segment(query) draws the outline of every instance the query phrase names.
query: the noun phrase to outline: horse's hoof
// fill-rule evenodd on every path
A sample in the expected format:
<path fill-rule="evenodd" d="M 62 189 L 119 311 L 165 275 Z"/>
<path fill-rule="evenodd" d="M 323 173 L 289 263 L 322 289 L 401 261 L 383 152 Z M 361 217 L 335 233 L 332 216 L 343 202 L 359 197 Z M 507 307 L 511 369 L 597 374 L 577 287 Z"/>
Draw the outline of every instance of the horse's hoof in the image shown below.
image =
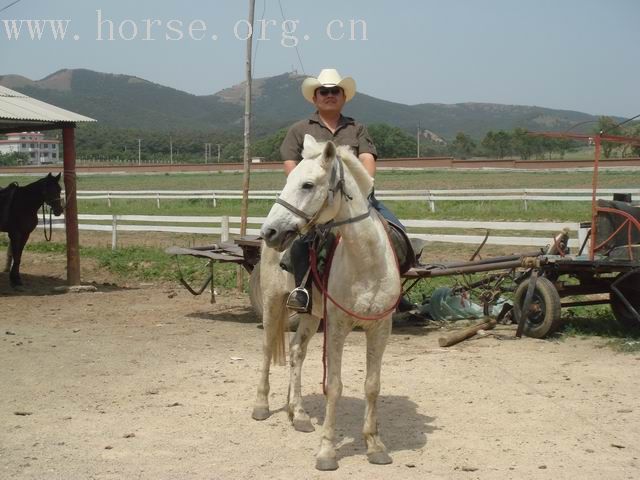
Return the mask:
<path fill-rule="evenodd" d="M 322 471 L 333 471 L 338 469 L 338 464 L 334 456 L 329 458 L 317 458 L 316 463 L 316 469 Z"/>
<path fill-rule="evenodd" d="M 392 459 L 384 450 L 379 452 L 374 452 L 367 455 L 369 463 L 379 465 L 386 465 L 392 463 Z"/>
<path fill-rule="evenodd" d="M 316 431 L 314 427 L 309 419 L 294 419 L 293 422 L 294 429 L 299 432 L 300 432 L 308 433 Z"/>
<path fill-rule="evenodd" d="M 253 410 L 252 414 L 252 418 L 255 420 L 262 421 L 267 419 L 270 415 L 269 409 L 266 407 L 255 407 Z"/>

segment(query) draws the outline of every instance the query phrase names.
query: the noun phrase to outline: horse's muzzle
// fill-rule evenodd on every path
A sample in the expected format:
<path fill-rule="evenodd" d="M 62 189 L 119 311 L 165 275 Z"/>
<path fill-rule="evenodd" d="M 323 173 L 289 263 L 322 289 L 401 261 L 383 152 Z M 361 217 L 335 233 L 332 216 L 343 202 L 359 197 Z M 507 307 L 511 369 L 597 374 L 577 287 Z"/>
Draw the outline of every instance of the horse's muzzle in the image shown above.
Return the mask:
<path fill-rule="evenodd" d="M 279 252 L 286 250 L 291 244 L 297 235 L 297 230 L 281 230 L 265 225 L 260 229 L 261 236 L 267 245 Z"/>

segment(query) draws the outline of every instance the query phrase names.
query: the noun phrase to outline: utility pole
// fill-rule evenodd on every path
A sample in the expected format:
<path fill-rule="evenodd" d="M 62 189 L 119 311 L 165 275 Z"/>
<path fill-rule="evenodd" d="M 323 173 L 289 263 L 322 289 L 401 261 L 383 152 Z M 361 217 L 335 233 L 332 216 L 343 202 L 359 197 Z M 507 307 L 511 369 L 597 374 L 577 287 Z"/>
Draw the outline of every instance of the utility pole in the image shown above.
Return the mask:
<path fill-rule="evenodd" d="M 173 164 L 173 147 L 172 138 L 170 135 L 170 164 Z"/>
<path fill-rule="evenodd" d="M 217 144 L 217 163 L 220 163 L 221 151 L 221 144 Z"/>
<path fill-rule="evenodd" d="M 250 177 L 250 138 L 251 116 L 252 72 L 252 47 L 253 35 L 250 35 L 246 42 L 246 77 L 245 100 L 244 127 L 244 144 L 243 167 L 243 191 L 241 207 L 241 213 L 240 236 L 246 236 L 248 211 L 248 196 Z M 253 30 L 254 21 L 255 0 L 249 0 L 249 13 L 248 23 Z M 238 267 L 237 274 L 237 284 L 238 290 L 242 290 L 243 284 L 243 272 L 241 267 Z"/>
<path fill-rule="evenodd" d="M 421 135 L 420 128 L 420 123 L 418 123 L 417 130 L 417 158 L 420 158 L 420 139 Z"/>
<path fill-rule="evenodd" d="M 141 139 L 138 139 L 138 165 L 141 165 Z"/>

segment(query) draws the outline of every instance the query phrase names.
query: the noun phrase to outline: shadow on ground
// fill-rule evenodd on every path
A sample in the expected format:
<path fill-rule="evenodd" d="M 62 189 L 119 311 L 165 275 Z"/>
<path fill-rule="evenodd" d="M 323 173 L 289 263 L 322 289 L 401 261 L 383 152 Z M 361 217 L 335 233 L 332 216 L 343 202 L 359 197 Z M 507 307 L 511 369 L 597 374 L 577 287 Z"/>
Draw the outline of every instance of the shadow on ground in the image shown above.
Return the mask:
<path fill-rule="evenodd" d="M 406 396 L 380 396 L 378 402 L 378 421 L 381 438 L 390 453 L 399 451 L 418 450 L 424 447 L 427 443 L 427 435 L 439 429 L 434 423 L 435 418 L 419 413 L 417 405 Z M 336 442 L 338 459 L 367 453 L 362 434 L 364 419 L 365 403 L 364 399 L 342 396 L 338 403 L 336 419 Z M 305 409 L 312 418 L 316 419 L 320 429 L 324 420 L 325 410 L 325 396 L 317 394 L 304 397 Z"/>
<path fill-rule="evenodd" d="M 9 276 L 8 272 L 0 272 L 0 296 L 33 296 L 37 297 L 42 296 L 58 295 L 62 292 L 56 292 L 54 289 L 61 287 L 65 287 L 67 284 L 66 280 L 58 277 L 50 276 L 42 276 L 26 274 L 20 274 L 24 285 L 16 288 L 10 287 Z M 135 290 L 132 288 L 119 286 L 111 283 L 97 283 L 93 282 L 89 283 L 83 282 L 83 285 L 88 285 L 96 287 L 98 291 L 105 292 L 109 292 L 125 290 Z"/>

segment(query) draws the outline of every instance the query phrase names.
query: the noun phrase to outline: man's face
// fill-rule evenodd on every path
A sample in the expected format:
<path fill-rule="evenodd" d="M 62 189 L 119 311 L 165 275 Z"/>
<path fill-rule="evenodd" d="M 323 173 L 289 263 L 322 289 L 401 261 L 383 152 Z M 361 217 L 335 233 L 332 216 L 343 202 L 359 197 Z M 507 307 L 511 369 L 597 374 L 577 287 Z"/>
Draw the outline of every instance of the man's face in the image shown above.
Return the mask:
<path fill-rule="evenodd" d="M 339 87 L 320 87 L 315 90 L 313 101 L 314 99 L 314 104 L 320 113 L 326 112 L 327 113 L 340 113 L 346 101 L 344 91 Z"/>

